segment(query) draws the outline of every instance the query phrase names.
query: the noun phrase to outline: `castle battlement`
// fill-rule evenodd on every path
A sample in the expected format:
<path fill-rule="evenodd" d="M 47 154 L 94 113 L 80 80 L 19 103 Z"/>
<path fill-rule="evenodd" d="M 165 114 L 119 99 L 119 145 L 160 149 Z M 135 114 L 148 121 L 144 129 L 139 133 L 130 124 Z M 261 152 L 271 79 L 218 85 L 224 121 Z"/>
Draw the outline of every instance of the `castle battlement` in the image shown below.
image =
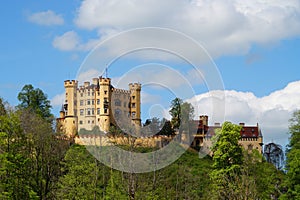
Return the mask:
<path fill-rule="evenodd" d="M 65 80 L 64 82 L 64 86 L 67 87 L 77 87 L 78 82 L 75 80 Z"/>
<path fill-rule="evenodd" d="M 130 94 L 130 91 L 128 90 L 115 88 L 113 90 L 114 93 L 123 94 Z"/>
<path fill-rule="evenodd" d="M 129 86 L 130 90 L 141 90 L 141 84 L 139 83 L 130 83 Z"/>

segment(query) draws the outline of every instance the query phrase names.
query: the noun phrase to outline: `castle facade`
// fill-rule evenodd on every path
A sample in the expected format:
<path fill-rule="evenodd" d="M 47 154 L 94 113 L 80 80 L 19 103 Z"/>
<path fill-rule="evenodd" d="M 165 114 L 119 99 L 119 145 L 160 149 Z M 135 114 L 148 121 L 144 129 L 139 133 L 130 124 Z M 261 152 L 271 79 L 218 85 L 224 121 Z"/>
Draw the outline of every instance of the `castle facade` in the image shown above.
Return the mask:
<path fill-rule="evenodd" d="M 92 130 L 96 125 L 102 132 L 109 132 L 111 125 L 117 125 L 115 119 L 123 118 L 130 119 L 132 125 L 141 126 L 141 108 L 140 104 L 141 100 L 140 94 L 141 90 L 141 84 L 137 83 L 129 83 L 129 90 L 126 90 L 115 88 L 111 85 L 111 78 L 98 77 L 100 78 L 93 78 L 92 83 L 86 82 L 82 85 L 78 86 L 78 81 L 74 80 L 68 80 L 64 81 L 65 93 L 65 101 L 60 112 L 60 116 L 57 120 L 58 128 L 69 136 L 74 137 L 81 129 Z"/>
<path fill-rule="evenodd" d="M 111 79 L 100 77 L 98 78 L 93 78 L 92 83 L 86 82 L 79 87 L 77 80 L 67 80 L 64 82 L 65 92 L 65 101 L 60 112 L 60 116 L 57 121 L 59 131 L 63 132 L 70 137 L 75 138 L 75 142 L 81 144 L 107 145 L 111 142 L 109 138 L 97 135 L 76 134 L 82 130 L 92 131 L 96 126 L 101 131 L 105 133 L 110 132 L 111 126 L 119 127 L 120 118 L 127 125 L 134 127 L 138 130 L 141 126 L 141 84 L 137 83 L 129 83 L 129 90 L 120 89 L 116 88 L 111 85 Z M 212 145 L 211 139 L 215 134 L 216 129 L 221 129 L 221 123 L 216 123 L 210 127 L 208 123 L 208 116 L 203 115 L 197 120 L 193 121 L 196 128 L 194 132 L 187 135 L 182 134 L 180 139 L 183 143 L 190 144 L 191 147 L 205 149 L 209 152 Z M 254 126 L 247 126 L 243 123 L 240 123 L 241 128 L 241 136 L 239 143 L 247 150 L 251 151 L 255 149 L 262 153 L 263 139 L 261 131 L 258 125 Z M 136 140 L 141 146 L 162 147 L 168 144 L 176 135 L 171 136 L 159 136 L 141 137 Z M 115 142 L 122 144 L 122 138 L 118 138 Z"/>

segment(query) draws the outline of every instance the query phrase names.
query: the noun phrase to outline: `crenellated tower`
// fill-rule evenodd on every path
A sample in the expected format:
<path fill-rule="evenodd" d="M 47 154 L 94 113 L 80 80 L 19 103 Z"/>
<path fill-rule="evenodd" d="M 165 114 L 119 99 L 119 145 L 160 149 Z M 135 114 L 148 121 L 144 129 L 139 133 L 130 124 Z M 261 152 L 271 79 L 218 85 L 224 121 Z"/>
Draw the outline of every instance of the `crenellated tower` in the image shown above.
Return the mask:
<path fill-rule="evenodd" d="M 74 80 L 67 80 L 64 82 L 65 92 L 65 101 L 64 108 L 65 112 L 64 121 L 65 131 L 68 136 L 72 137 L 76 134 L 78 126 L 77 113 L 77 92 L 78 82 Z"/>
<path fill-rule="evenodd" d="M 101 130 L 105 132 L 109 132 L 110 126 L 110 121 L 111 111 L 110 107 L 111 97 L 111 80 L 110 78 L 106 78 L 100 77 L 99 80 L 99 94 L 101 98 L 100 109 L 99 123 L 100 129 Z"/>
<path fill-rule="evenodd" d="M 130 96 L 130 107 L 132 122 L 133 120 L 134 124 L 140 127 L 141 125 L 141 109 L 140 105 L 141 101 L 141 84 L 139 83 L 131 83 L 129 84 Z"/>

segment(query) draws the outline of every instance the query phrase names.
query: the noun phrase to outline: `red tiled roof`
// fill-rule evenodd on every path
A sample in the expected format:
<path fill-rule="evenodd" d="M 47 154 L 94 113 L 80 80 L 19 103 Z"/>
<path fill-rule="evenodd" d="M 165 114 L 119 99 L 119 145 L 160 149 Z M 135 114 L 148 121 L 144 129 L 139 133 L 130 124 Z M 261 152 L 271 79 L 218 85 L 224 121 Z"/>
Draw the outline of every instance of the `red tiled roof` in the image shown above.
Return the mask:
<path fill-rule="evenodd" d="M 259 137 L 260 135 L 260 131 L 258 126 L 243 126 L 240 133 L 242 138 L 252 138 Z M 197 134 L 205 133 L 204 134 L 209 137 L 212 136 L 216 135 L 215 134 L 215 130 L 221 128 L 221 126 L 208 126 L 204 125 L 198 121 L 194 121 L 198 123 L 198 127 Z"/>

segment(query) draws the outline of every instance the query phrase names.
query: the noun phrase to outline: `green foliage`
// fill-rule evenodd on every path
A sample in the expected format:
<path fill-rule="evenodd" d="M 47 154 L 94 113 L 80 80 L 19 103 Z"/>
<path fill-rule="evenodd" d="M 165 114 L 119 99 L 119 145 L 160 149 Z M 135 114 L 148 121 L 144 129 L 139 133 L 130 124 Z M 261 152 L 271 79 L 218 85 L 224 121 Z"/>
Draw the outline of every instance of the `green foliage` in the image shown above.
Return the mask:
<path fill-rule="evenodd" d="M 240 133 L 241 127 L 233 124 L 229 122 L 225 122 L 222 126 L 222 128 L 216 131 L 216 135 L 212 138 L 213 144 L 212 148 L 213 154 L 213 164 L 214 170 L 210 174 L 213 185 L 212 189 L 214 192 L 215 198 L 219 198 L 223 197 L 226 199 L 235 199 L 241 191 L 239 187 L 238 182 L 244 182 L 245 178 L 241 173 L 241 166 L 243 162 L 243 153 L 242 148 L 239 144 L 238 141 L 240 137 Z"/>
<path fill-rule="evenodd" d="M 30 172 L 30 158 L 26 151 L 24 153 L 24 146 L 22 146 L 26 144 L 26 137 L 22 133 L 18 116 L 13 113 L 10 113 L 4 116 L 0 116 L 0 177 L 0 199 L 36 199 L 37 195 L 34 189 L 30 183 L 31 179 Z"/>
<path fill-rule="evenodd" d="M 21 103 L 17 106 L 21 109 L 27 109 L 35 113 L 45 119 L 52 120 L 53 117 L 50 110 L 51 108 L 50 102 L 47 98 L 47 95 L 43 93 L 43 92 L 40 88 L 34 89 L 34 87 L 30 84 L 24 86 L 21 91 L 18 95 L 18 99 Z"/>
<path fill-rule="evenodd" d="M 145 133 L 150 136 L 155 135 L 164 135 L 169 136 L 174 134 L 174 129 L 173 129 L 170 121 L 164 118 L 162 120 L 158 120 L 160 119 L 155 117 L 151 119 L 147 119 L 142 130 L 142 132 L 146 132 Z"/>
<path fill-rule="evenodd" d="M 242 148 L 239 144 L 238 142 L 240 138 L 240 133 L 241 127 L 237 125 L 235 125 L 229 122 L 225 122 L 222 126 L 222 128 L 216 131 L 216 136 L 214 136 L 212 149 L 214 156 L 213 155 L 214 164 L 213 166 L 218 170 L 223 170 L 227 171 L 234 170 L 239 167 L 242 163 L 243 161 L 243 157 Z"/>
<path fill-rule="evenodd" d="M 0 100 L 0 116 L 6 115 L 7 112 L 5 108 L 5 103 L 1 97 Z"/>
<path fill-rule="evenodd" d="M 178 129 L 180 133 L 185 133 L 189 135 L 191 134 L 189 133 L 195 133 L 196 129 L 195 125 L 191 123 L 193 119 L 194 115 L 194 109 L 192 105 L 190 103 L 184 102 L 180 99 L 179 98 L 175 98 L 171 103 L 171 108 L 169 111 L 169 112 L 172 117 L 171 122 L 173 129 Z"/>
<path fill-rule="evenodd" d="M 290 125 L 289 129 L 290 137 L 290 141 L 289 143 L 286 158 L 287 156 L 287 165 L 286 163 L 287 175 L 285 185 L 287 191 L 283 196 L 282 194 L 281 199 L 300 199 L 300 110 L 293 112 L 293 116 L 290 120 Z"/>
<path fill-rule="evenodd" d="M 171 122 L 173 126 L 174 129 L 178 129 L 180 126 L 180 122 L 181 108 L 181 104 L 183 103 L 181 99 L 179 98 L 174 98 L 176 99 L 172 100 L 171 104 L 171 108 L 169 112 L 172 117 Z"/>
<path fill-rule="evenodd" d="M 105 176 L 101 177 L 99 173 L 99 164 L 95 158 L 90 154 L 87 151 L 84 146 L 73 145 L 68 151 L 65 157 L 63 170 L 65 175 L 60 178 L 59 183 L 59 187 L 57 193 L 57 197 L 60 199 L 94 199 L 94 197 L 101 197 L 103 192 L 101 189 L 104 186 L 100 184 L 100 180 L 104 179 L 106 181 L 107 178 Z M 105 174 L 109 171 L 106 170 L 104 174 Z"/>
<path fill-rule="evenodd" d="M 68 146 L 68 141 L 64 139 L 58 139 L 59 136 L 52 132 L 52 128 L 50 123 L 44 119 L 26 110 L 21 110 L 15 113 L 11 112 L 4 116 L 0 116 L 0 199 L 49 199 L 53 198 L 55 194 L 53 192 L 58 179 L 61 174 L 61 161 Z"/>

